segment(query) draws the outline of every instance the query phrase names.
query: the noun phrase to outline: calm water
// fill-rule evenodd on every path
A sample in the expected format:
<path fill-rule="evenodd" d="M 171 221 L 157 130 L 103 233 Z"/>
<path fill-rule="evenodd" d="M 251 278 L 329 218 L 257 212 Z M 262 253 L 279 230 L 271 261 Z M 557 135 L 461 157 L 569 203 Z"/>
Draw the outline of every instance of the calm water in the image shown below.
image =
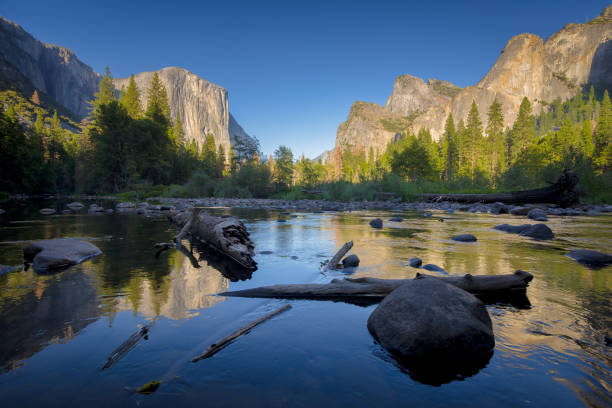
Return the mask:
<path fill-rule="evenodd" d="M 514 216 L 436 213 L 429 219 L 408 213 L 393 213 L 407 218 L 401 223 L 386 222 L 383 231 L 370 228 L 367 221 L 376 216 L 389 219 L 391 212 L 299 213 L 280 224 L 278 211 L 211 209 L 211 213 L 230 213 L 244 219 L 258 251 L 273 251 L 256 257 L 260 268 L 248 279 L 210 258 L 201 260 L 197 269 L 184 254 L 173 249 L 155 257 L 154 243 L 168 241 L 177 233 L 164 219 L 148 219 L 133 215 L 89 215 L 84 211 L 72 215 L 39 216 L 39 207 L 59 204 L 29 202 L 22 207 L 3 205 L 8 212 L 0 217 L 0 264 L 20 265 L 27 241 L 72 236 L 92 241 L 104 254 L 58 274 L 44 277 L 22 269 L 0 277 L 0 398 L 3 406 L 273 406 L 485 406 L 489 407 L 540 406 L 570 407 L 583 406 L 606 407 L 612 406 L 612 348 L 605 343 L 612 335 L 612 267 L 592 271 L 563 256 L 567 250 L 583 248 L 612 253 L 612 216 L 552 218 L 548 223 L 557 238 L 544 243 L 490 229 L 500 223 L 520 224 L 526 220 Z M 212 297 L 217 292 L 277 283 L 324 282 L 343 273 L 320 275 L 318 265 L 351 239 L 362 264 L 353 275 L 386 278 L 411 278 L 416 272 L 406 262 L 415 255 L 454 274 L 505 274 L 523 268 L 535 276 L 527 292 L 531 308 L 489 304 L 496 340 L 494 355 L 476 374 L 440 385 L 421 384 L 375 343 L 366 328 L 366 320 L 376 305 L 365 307 L 344 303 Z M 211 358 L 194 364 L 189 361 L 212 343 L 259 316 L 288 302 L 294 308 L 258 327 Z M 110 353 L 141 326 L 156 319 L 149 336 L 109 370 L 100 371 Z M 163 382 L 157 393 L 147 396 L 134 393 L 134 389 L 154 379 Z M 448 240 L 455 233 L 472 233 L 478 237 L 478 243 L 459 243 Z"/>

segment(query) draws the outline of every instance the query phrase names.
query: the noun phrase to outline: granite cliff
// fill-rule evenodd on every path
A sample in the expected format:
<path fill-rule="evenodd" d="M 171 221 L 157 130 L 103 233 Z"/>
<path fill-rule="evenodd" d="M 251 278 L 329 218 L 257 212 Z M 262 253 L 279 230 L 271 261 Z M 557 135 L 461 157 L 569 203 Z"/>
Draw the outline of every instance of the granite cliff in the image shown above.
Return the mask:
<path fill-rule="evenodd" d="M 377 155 L 383 151 L 388 143 L 402 130 L 408 127 L 415 133 L 422 128 L 428 128 L 436 140 L 443 134 L 445 119 L 451 112 L 456 121 L 466 117 L 473 99 L 478 106 L 482 121 L 486 127 L 486 111 L 496 97 L 502 104 L 506 126 L 511 126 L 515 119 L 523 96 L 529 98 L 536 112 L 540 111 L 543 103 L 550 103 L 557 98 L 566 99 L 576 94 L 583 86 L 593 84 L 599 89 L 612 89 L 612 6 L 608 6 L 597 18 L 583 24 L 568 24 L 546 40 L 532 34 L 520 34 L 509 40 L 491 70 L 476 84 L 462 89 L 449 82 L 432 79 L 427 81 L 408 75 L 402 75 L 396 78 L 392 93 L 384 107 L 373 103 L 355 102 L 351 108 L 347 120 L 338 126 L 335 151 L 349 147 L 369 152 L 371 148 Z M 325 158 L 331 158 L 333 154 L 326 154 Z"/>

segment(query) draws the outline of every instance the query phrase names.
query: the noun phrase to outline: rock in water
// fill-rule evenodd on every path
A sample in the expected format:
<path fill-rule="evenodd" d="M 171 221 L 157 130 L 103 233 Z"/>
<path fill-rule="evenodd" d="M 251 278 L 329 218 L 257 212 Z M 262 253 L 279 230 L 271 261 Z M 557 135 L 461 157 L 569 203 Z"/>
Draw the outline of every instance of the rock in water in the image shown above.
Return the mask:
<path fill-rule="evenodd" d="M 377 218 L 369 222 L 371 227 L 375 228 L 380 229 L 383 227 L 383 223 L 382 219 L 378 218 Z"/>
<path fill-rule="evenodd" d="M 101 250 L 89 242 L 72 239 L 54 239 L 42 241 L 34 242 L 24 248 L 24 260 L 33 264 L 34 269 L 38 272 L 56 271 L 82 262 L 90 258 L 102 254 Z"/>
<path fill-rule="evenodd" d="M 402 222 L 403 220 L 403 218 L 399 217 L 394 217 L 390 219 L 389 220 L 389 221 L 394 222 Z"/>
<path fill-rule="evenodd" d="M 447 273 L 444 269 L 434 264 L 427 264 L 422 267 L 422 268 L 430 271 L 443 273 Z"/>
<path fill-rule="evenodd" d="M 496 202 L 491 205 L 490 212 L 493 214 L 504 214 L 509 212 L 507 206 L 504 204 L 500 202 Z"/>
<path fill-rule="evenodd" d="M 422 278 L 407 282 L 386 296 L 370 316 L 367 323 L 368 330 L 379 343 L 392 354 L 403 360 L 414 362 L 444 362 L 466 360 L 489 353 L 495 346 L 491 320 L 483 303 L 477 298 L 465 291 L 436 279 Z"/>
<path fill-rule="evenodd" d="M 77 210 L 83 208 L 84 206 L 82 203 L 78 202 L 72 202 L 68 204 L 67 203 L 67 207 L 73 210 Z"/>
<path fill-rule="evenodd" d="M 360 260 L 357 255 L 353 254 L 346 257 L 342 260 L 342 264 L 344 268 L 355 267 L 359 266 Z"/>
<path fill-rule="evenodd" d="M 601 253 L 596 251 L 588 250 L 576 250 L 568 253 L 567 256 L 584 265 L 588 267 L 595 268 L 601 268 L 606 266 L 612 264 L 612 255 Z"/>
<path fill-rule="evenodd" d="M 528 212 L 527 217 L 536 221 L 546 221 L 548 220 L 546 211 L 543 210 L 538 208 L 534 208 Z"/>
<path fill-rule="evenodd" d="M 515 207 L 510 210 L 510 214 L 519 216 L 520 215 L 527 215 L 530 210 L 530 208 L 526 207 Z"/>
<path fill-rule="evenodd" d="M 44 208 L 39 211 L 39 213 L 45 215 L 51 215 L 56 213 L 56 210 L 54 209 L 48 208 Z"/>
<path fill-rule="evenodd" d="M 533 238 L 537 240 L 546 240 L 553 239 L 554 235 L 552 231 L 549 227 L 544 224 L 525 224 L 518 226 L 514 226 L 507 224 L 501 224 L 492 228 L 502 231 L 510 233 L 515 233 L 520 235 L 529 237 Z"/>
<path fill-rule="evenodd" d="M 452 237 L 451 238 L 452 240 L 462 242 L 475 242 L 478 240 L 477 239 L 474 235 L 470 234 L 460 234 Z"/>
<path fill-rule="evenodd" d="M 422 264 L 422 260 L 420 258 L 416 257 L 409 259 L 409 266 L 413 267 L 414 268 L 420 268 Z"/>

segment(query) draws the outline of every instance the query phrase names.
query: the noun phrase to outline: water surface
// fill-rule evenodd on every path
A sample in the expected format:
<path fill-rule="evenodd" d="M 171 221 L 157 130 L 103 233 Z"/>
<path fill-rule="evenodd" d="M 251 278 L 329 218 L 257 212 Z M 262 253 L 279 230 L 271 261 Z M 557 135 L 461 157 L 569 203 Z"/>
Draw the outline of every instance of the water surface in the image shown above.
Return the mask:
<path fill-rule="evenodd" d="M 52 205 L 61 211 L 63 203 L 30 201 L 3 207 L 9 211 L 0 217 L 0 264 L 20 265 L 23 247 L 31 240 L 73 236 L 93 242 L 104 254 L 63 272 L 45 276 L 21 269 L 0 277 L 0 391 L 3 406 L 214 406 L 469 406 L 512 407 L 516 406 L 603 407 L 612 405 L 611 351 L 612 323 L 612 267 L 592 271 L 563 255 L 569 250 L 583 248 L 612 253 L 612 216 L 552 217 L 548 223 L 557 238 L 541 242 L 491 229 L 497 223 L 524 224 L 520 216 L 434 213 L 434 218 L 425 218 L 413 213 L 357 212 L 320 214 L 295 212 L 295 219 L 275 211 L 217 208 L 211 213 L 236 215 L 244 220 L 256 245 L 258 270 L 251 275 L 237 273 L 209 255 L 196 263 L 175 249 L 156 256 L 152 244 L 169 241 L 177 232 L 165 220 L 118 214 L 90 215 L 86 211 L 58 216 L 40 216 L 37 209 Z M 343 275 L 340 271 L 321 275 L 318 265 L 349 239 L 362 262 L 353 277 L 412 278 L 417 271 L 406 264 L 414 255 L 442 267 L 451 274 L 505 274 L 522 268 L 535 276 L 528 290 L 529 308 L 503 304 L 487 305 L 494 327 L 496 347 L 490 360 L 474 374 L 433 385 L 424 382 L 388 355 L 369 335 L 365 322 L 376 305 L 364 307 L 340 302 L 227 298 L 213 295 L 220 292 L 277 283 L 324 282 Z M 245 324 L 288 302 L 294 308 L 253 330 L 210 359 L 191 363 L 207 346 Z M 149 336 L 109 370 L 101 371 L 108 355 L 142 325 L 156 319 Z M 401 223 L 386 222 L 382 231 L 370 228 L 367 221 L 377 216 L 386 220 L 397 214 L 405 218 Z M 159 391 L 148 396 L 133 393 L 136 388 L 152 380 L 163 381 Z M 479 238 L 477 243 L 458 243 L 448 238 L 458 233 L 472 233 Z"/>

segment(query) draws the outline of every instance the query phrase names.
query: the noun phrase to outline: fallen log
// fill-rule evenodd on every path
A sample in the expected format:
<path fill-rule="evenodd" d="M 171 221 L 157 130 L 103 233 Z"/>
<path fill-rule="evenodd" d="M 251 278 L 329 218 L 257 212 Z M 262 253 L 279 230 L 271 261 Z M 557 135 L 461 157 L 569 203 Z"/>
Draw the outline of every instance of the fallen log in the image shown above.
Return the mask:
<path fill-rule="evenodd" d="M 108 369 L 115 363 L 128 353 L 132 349 L 133 349 L 142 338 L 147 336 L 150 330 L 154 324 L 154 320 L 153 320 L 133 334 L 110 354 L 105 364 L 102 368 L 102 370 Z"/>
<path fill-rule="evenodd" d="M 253 258 L 254 254 L 254 244 L 251 242 L 248 231 L 242 222 L 236 218 L 230 217 L 226 218 L 216 217 L 203 213 L 197 213 L 197 209 L 191 211 L 173 212 L 169 214 L 170 220 L 179 227 L 188 227 L 176 236 L 181 239 L 186 233 L 190 234 L 192 238 L 205 243 L 220 252 L 224 254 L 246 268 L 255 269 L 257 264 Z"/>
<path fill-rule="evenodd" d="M 419 199 L 436 202 L 443 201 L 450 201 L 468 203 L 490 203 L 499 202 L 511 204 L 538 203 L 552 203 L 559 204 L 565 207 L 579 202 L 579 198 L 581 193 L 578 188 L 578 176 L 571 171 L 565 170 L 558 180 L 554 183 L 548 186 L 543 188 L 502 193 L 484 194 L 416 194 Z"/>
<path fill-rule="evenodd" d="M 330 269 L 334 270 L 337 269 L 340 262 L 344 256 L 353 246 L 353 241 L 349 241 L 342 246 L 325 266 L 324 265 L 323 272 L 324 272 Z"/>
<path fill-rule="evenodd" d="M 245 334 L 258 325 L 287 310 L 291 309 L 291 305 L 286 305 L 265 315 L 243 327 L 226 337 L 213 344 L 202 354 L 192 359 L 192 362 L 196 362 L 202 359 L 208 358 L 220 351 L 237 338 Z"/>
<path fill-rule="evenodd" d="M 274 285 L 236 291 L 223 292 L 218 295 L 224 296 L 260 298 L 279 298 L 325 300 L 345 299 L 358 298 L 381 299 L 410 279 L 381 279 L 364 277 L 366 278 L 355 278 L 335 279 L 326 284 L 296 284 Z M 530 273 L 520 270 L 512 274 L 491 276 L 485 275 L 474 276 L 467 274 L 462 277 L 437 277 L 418 273 L 414 279 L 439 279 L 469 292 L 477 296 L 497 294 L 512 292 L 524 292 L 533 277 Z"/>

